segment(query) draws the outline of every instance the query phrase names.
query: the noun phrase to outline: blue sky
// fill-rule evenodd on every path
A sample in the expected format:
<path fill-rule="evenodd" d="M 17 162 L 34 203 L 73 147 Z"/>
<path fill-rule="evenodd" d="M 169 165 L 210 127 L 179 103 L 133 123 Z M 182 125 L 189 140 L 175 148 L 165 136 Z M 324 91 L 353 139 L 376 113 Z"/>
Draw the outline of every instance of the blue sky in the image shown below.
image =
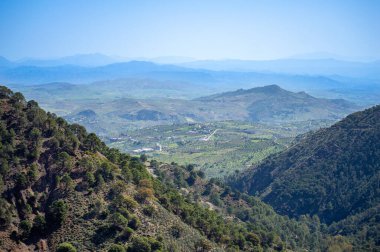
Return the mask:
<path fill-rule="evenodd" d="M 0 55 L 13 59 L 28 57 L 48 58 L 87 53 L 99 53 L 116 56 L 129 57 L 185 56 L 200 59 L 223 59 L 227 58 L 246 59 L 273 59 L 318 52 L 326 52 L 350 58 L 371 59 L 380 59 L 380 1 L 372 0 L 327 0 L 323 1 L 299 0 L 233 0 L 229 1 L 217 0 L 174 0 L 170 1 L 162 0 L 115 1 L 87 0 L 1 0 L 0 5 Z"/>

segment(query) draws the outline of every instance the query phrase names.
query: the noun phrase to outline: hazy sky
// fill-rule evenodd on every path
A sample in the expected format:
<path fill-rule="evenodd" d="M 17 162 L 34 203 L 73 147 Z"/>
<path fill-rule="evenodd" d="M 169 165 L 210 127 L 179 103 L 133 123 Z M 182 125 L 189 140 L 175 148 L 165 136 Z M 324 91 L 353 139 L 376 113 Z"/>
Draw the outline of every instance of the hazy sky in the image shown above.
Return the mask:
<path fill-rule="evenodd" d="M 86 53 L 101 53 L 114 56 L 133 57 L 185 56 L 201 59 L 237 58 L 244 59 L 268 59 L 281 58 L 305 53 L 326 52 L 352 58 L 380 59 L 380 1 L 374 0 L 275 0 L 247 1 L 233 0 L 226 1 L 220 0 L 174 0 L 170 1 L 156 0 L 115 1 L 111 0 L 0 0 L 0 55 L 13 59 L 28 57 L 55 57 Z"/>

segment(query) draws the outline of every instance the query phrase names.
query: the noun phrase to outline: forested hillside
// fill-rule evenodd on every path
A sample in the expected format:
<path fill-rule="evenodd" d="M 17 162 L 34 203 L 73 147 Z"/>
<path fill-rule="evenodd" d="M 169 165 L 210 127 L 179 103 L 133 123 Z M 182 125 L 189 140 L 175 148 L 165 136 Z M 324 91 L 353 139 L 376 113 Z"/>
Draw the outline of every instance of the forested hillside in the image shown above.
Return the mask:
<path fill-rule="evenodd" d="M 330 228 L 330 232 L 354 236 L 358 244 L 365 245 L 371 247 L 380 245 L 379 234 L 379 215 L 380 191 L 379 183 L 380 179 L 380 106 L 376 106 L 369 109 L 352 114 L 331 127 L 308 134 L 287 150 L 269 157 L 260 164 L 250 169 L 232 180 L 231 184 L 235 187 L 250 194 L 259 196 L 266 202 L 273 206 L 278 213 L 294 217 L 306 214 L 319 216 L 322 222 L 329 224 L 333 223 Z"/>
<path fill-rule="evenodd" d="M 33 251 L 37 249 L 56 251 L 227 251 L 252 251 L 312 248 L 316 246 L 325 249 L 331 247 L 350 248 L 350 244 L 343 237 L 332 237 L 324 235 L 317 219 L 309 219 L 299 222 L 279 216 L 268 206 L 257 199 L 234 192 L 221 184 L 214 186 L 214 182 L 205 181 L 201 172 L 190 169 L 186 170 L 181 168 L 171 183 L 163 169 L 159 178 L 154 178 L 145 167 L 146 157 L 136 158 L 107 147 L 93 134 L 88 134 L 84 128 L 78 125 L 70 125 L 64 120 L 44 111 L 33 101 L 26 102 L 21 93 L 14 93 L 6 87 L 0 87 L 0 131 L 1 139 L 0 152 L 1 168 L 0 183 L 1 187 L 0 210 L 0 249 L 7 251 Z M 205 195 L 198 198 L 199 192 Z M 209 207 L 216 204 L 217 208 Z"/>

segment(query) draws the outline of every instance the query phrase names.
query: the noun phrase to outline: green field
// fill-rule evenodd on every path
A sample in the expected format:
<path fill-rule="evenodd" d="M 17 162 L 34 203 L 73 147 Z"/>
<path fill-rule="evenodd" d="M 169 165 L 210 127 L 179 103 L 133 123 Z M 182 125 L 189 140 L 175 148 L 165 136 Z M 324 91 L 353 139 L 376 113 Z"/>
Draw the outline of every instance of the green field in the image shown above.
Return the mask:
<path fill-rule="evenodd" d="M 223 122 L 217 122 L 201 124 L 187 124 L 158 126 L 136 130 L 127 131 L 119 139 L 113 139 L 109 146 L 117 148 L 123 151 L 138 154 L 145 153 L 152 158 L 164 162 L 175 162 L 181 164 L 195 164 L 206 173 L 207 177 L 220 177 L 228 175 L 234 172 L 242 170 L 259 162 L 269 155 L 280 151 L 288 147 L 296 135 L 323 126 L 327 126 L 329 122 L 314 121 L 276 125 L 255 124 L 232 121 L 225 121 Z"/>

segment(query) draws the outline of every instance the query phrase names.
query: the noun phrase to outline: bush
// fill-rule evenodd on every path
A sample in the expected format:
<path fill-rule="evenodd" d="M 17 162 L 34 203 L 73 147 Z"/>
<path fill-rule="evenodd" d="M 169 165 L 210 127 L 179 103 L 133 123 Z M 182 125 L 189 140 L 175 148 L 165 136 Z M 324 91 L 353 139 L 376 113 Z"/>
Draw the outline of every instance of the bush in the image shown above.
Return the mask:
<path fill-rule="evenodd" d="M 30 168 L 30 169 L 27 174 L 28 176 L 28 180 L 32 183 L 36 181 L 38 176 L 38 168 L 37 164 L 33 163 Z"/>
<path fill-rule="evenodd" d="M 153 184 L 151 180 L 149 179 L 141 179 L 139 182 L 139 187 L 142 188 L 153 188 Z"/>
<path fill-rule="evenodd" d="M 141 224 L 140 220 L 135 216 L 132 216 L 128 224 L 129 227 L 135 230 L 138 229 L 138 228 Z"/>
<path fill-rule="evenodd" d="M 151 246 L 148 239 L 143 237 L 135 237 L 132 241 L 132 243 L 130 247 L 128 248 L 128 252 L 151 252 Z"/>
<path fill-rule="evenodd" d="M 73 158 L 66 152 L 63 152 L 59 153 L 57 158 L 58 164 L 60 168 L 61 169 L 65 169 L 69 171 L 72 169 L 73 165 Z"/>
<path fill-rule="evenodd" d="M 16 179 L 16 186 L 19 190 L 26 189 L 29 185 L 28 179 L 27 178 L 25 174 L 24 173 L 20 173 L 20 175 L 19 173 Z"/>
<path fill-rule="evenodd" d="M 137 200 L 142 203 L 146 201 L 148 199 L 153 198 L 154 193 L 152 189 L 150 188 L 142 188 L 138 189 L 138 192 L 136 196 L 135 195 L 136 200 Z"/>
<path fill-rule="evenodd" d="M 127 218 L 125 218 L 122 214 L 118 213 L 116 213 L 111 216 L 111 221 L 114 227 L 121 229 L 122 229 L 127 226 L 129 222 Z"/>
<path fill-rule="evenodd" d="M 132 235 L 134 231 L 132 231 L 134 230 L 128 227 L 126 227 L 120 234 L 118 237 L 118 240 L 124 242 L 128 240 L 129 240 L 129 239 Z"/>
<path fill-rule="evenodd" d="M 19 227 L 21 229 L 23 237 L 24 236 L 25 237 L 29 236 L 30 232 L 32 228 L 32 227 L 31 223 L 27 220 L 24 220 L 20 222 Z"/>
<path fill-rule="evenodd" d="M 145 154 L 141 154 L 140 157 L 141 162 L 146 162 L 147 160 L 147 155 Z"/>
<path fill-rule="evenodd" d="M 67 216 L 68 208 L 66 203 L 62 200 L 56 200 L 58 201 L 54 201 L 49 208 L 49 222 L 54 223 L 60 227 L 65 220 Z"/>
<path fill-rule="evenodd" d="M 207 251 L 211 251 L 212 247 L 212 246 L 211 242 L 205 239 L 204 239 L 200 241 L 199 241 L 196 246 L 197 247 L 196 250 L 198 251 L 202 251 L 206 252 Z"/>
<path fill-rule="evenodd" d="M 46 222 L 45 217 L 41 215 L 37 215 L 34 219 L 33 224 L 33 233 L 36 233 L 41 234 L 45 233 L 46 227 Z"/>
<path fill-rule="evenodd" d="M 0 198 L 0 227 L 7 227 L 11 222 L 12 218 L 12 214 L 11 207 L 4 199 Z"/>
<path fill-rule="evenodd" d="M 85 179 L 89 186 L 91 187 L 95 185 L 96 181 L 94 174 L 90 172 L 86 172 Z"/>
<path fill-rule="evenodd" d="M 101 165 L 101 169 L 97 171 L 100 172 L 105 180 L 106 181 L 108 181 L 113 180 L 115 175 L 114 174 L 116 170 L 116 167 L 112 164 L 108 162 L 103 162 Z"/>
<path fill-rule="evenodd" d="M 117 244 L 113 244 L 108 251 L 109 252 L 126 252 L 126 250 L 124 246 Z"/>
<path fill-rule="evenodd" d="M 260 237 L 257 235 L 253 233 L 248 233 L 246 237 L 246 240 L 252 243 L 253 246 L 260 246 L 261 242 Z"/>
<path fill-rule="evenodd" d="M 155 208 L 152 206 L 150 205 L 143 208 L 143 213 L 148 216 L 153 216 L 153 215 L 155 212 Z"/>
<path fill-rule="evenodd" d="M 116 208 L 126 207 L 127 209 L 132 211 L 133 210 L 137 207 L 138 203 L 132 198 L 128 196 L 121 195 L 117 195 L 113 200 L 112 205 Z"/>
<path fill-rule="evenodd" d="M 183 231 L 181 227 L 179 226 L 173 226 L 170 228 L 170 232 L 173 237 L 178 239 L 179 238 L 181 237 Z"/>
<path fill-rule="evenodd" d="M 57 247 L 57 248 L 56 252 L 77 252 L 76 248 L 71 244 L 66 242 L 62 243 Z"/>
<path fill-rule="evenodd" d="M 152 238 L 148 239 L 150 240 L 151 248 L 152 251 L 161 251 L 162 247 L 163 249 L 163 244 L 160 242 Z"/>

